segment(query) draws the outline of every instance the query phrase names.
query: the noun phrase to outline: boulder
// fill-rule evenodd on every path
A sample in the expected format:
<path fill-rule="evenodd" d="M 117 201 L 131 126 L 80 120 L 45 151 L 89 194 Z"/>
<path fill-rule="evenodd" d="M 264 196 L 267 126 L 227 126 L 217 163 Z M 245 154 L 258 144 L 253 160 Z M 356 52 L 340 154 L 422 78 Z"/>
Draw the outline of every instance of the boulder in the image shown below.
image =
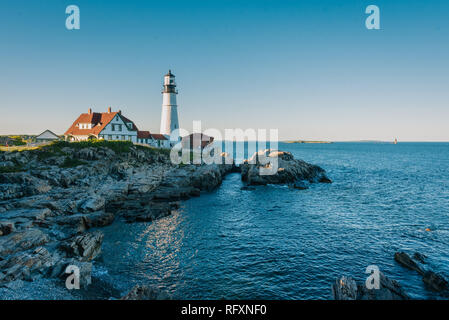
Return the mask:
<path fill-rule="evenodd" d="M 92 195 L 80 201 L 78 207 L 79 211 L 84 213 L 93 212 L 101 210 L 105 207 L 105 199 L 101 197 L 96 195 Z"/>
<path fill-rule="evenodd" d="M 414 260 L 419 262 L 423 264 L 427 264 L 426 263 L 427 256 L 418 252 L 415 252 L 413 256 L 413 258 Z"/>
<path fill-rule="evenodd" d="M 409 300 L 410 298 L 408 294 L 404 290 L 400 284 L 395 280 L 390 279 L 380 272 L 380 289 L 368 289 L 365 284 L 358 286 L 358 299 L 361 300 Z"/>
<path fill-rule="evenodd" d="M 418 272 L 422 277 L 423 282 L 425 283 L 426 287 L 433 291 L 440 292 L 447 294 L 449 289 L 449 283 L 442 274 L 433 271 L 429 269 L 429 266 L 425 267 L 423 265 L 425 265 L 427 257 L 424 255 L 417 252 L 413 254 L 413 259 L 409 257 L 406 253 L 402 252 L 396 252 L 394 257 L 396 261 L 402 265 L 407 268 Z M 420 265 L 418 263 L 424 264 Z"/>
<path fill-rule="evenodd" d="M 41 246 L 49 241 L 49 237 L 45 233 L 38 229 L 32 228 L 17 232 L 11 233 L 11 234 L 0 238 L 0 255 L 6 255 L 30 249 Z"/>
<path fill-rule="evenodd" d="M 48 192 L 51 188 L 47 181 L 36 178 L 25 172 L 17 172 L 15 173 L 8 173 L 0 174 L 0 183 L 2 184 L 2 188 L 0 188 L 0 196 L 3 196 L 0 200 L 4 200 L 11 199 L 14 197 L 31 196 L 36 194 L 40 194 Z"/>
<path fill-rule="evenodd" d="M 112 224 L 114 220 L 115 216 L 113 213 L 103 212 L 105 211 L 98 211 L 100 212 L 89 213 L 91 214 L 87 214 L 83 215 L 84 223 L 87 228 L 102 227 Z"/>
<path fill-rule="evenodd" d="M 9 222 L 5 221 L 1 222 L 0 220 L 0 236 L 5 236 L 11 233 L 15 230 L 15 227 L 14 222 Z"/>
<path fill-rule="evenodd" d="M 35 208 L 22 208 L 24 209 L 19 209 L 9 210 L 1 214 L 1 218 L 10 220 L 15 219 L 21 218 L 33 220 L 43 220 L 48 217 L 52 215 L 52 213 L 50 209 L 46 208 L 40 209 L 42 208 L 33 209 Z"/>
<path fill-rule="evenodd" d="M 153 288 L 143 285 L 136 285 L 124 296 L 120 299 L 123 300 L 170 300 L 171 298 L 169 294 L 159 289 Z"/>
<path fill-rule="evenodd" d="M 29 280 L 38 275 L 39 276 L 45 275 L 54 264 L 53 257 L 47 249 L 43 247 L 38 247 L 32 252 L 23 252 L 16 255 L 5 261 L 0 261 L 0 270 L 3 270 L 0 274 L 0 282 L 6 282 L 25 279 L 25 280 Z"/>
<path fill-rule="evenodd" d="M 60 244 L 60 248 L 67 253 L 69 257 L 74 257 L 81 261 L 90 261 L 96 258 L 101 252 L 101 248 L 104 235 L 101 231 L 97 231 L 79 235 L 72 238 Z"/>
<path fill-rule="evenodd" d="M 295 182 L 292 186 L 293 188 L 301 190 L 305 190 L 309 188 L 309 184 L 307 182 L 303 181 L 299 181 Z"/>
<path fill-rule="evenodd" d="M 301 160 L 296 160 L 290 152 L 267 149 L 266 150 L 257 152 L 249 159 L 245 160 L 241 166 L 241 170 L 242 180 L 247 182 L 250 185 L 283 184 L 294 184 L 300 181 L 307 181 L 311 183 L 316 182 L 330 183 L 331 181 L 326 175 L 325 171 L 321 167 L 307 163 Z"/>
<path fill-rule="evenodd" d="M 53 221 L 58 226 L 58 230 L 62 231 L 67 234 L 72 235 L 86 231 L 88 228 L 86 225 L 86 216 L 83 214 L 74 214 L 76 215 L 60 216 L 59 216 L 50 221 L 49 222 L 50 225 Z"/>
<path fill-rule="evenodd" d="M 122 215 L 128 223 L 135 222 L 148 222 L 168 216 L 173 212 L 171 211 L 177 209 L 178 205 L 176 202 L 168 203 L 164 202 L 160 203 L 158 202 L 154 202 L 149 204 L 140 210 L 136 211 L 137 210 L 126 210 Z"/>
<path fill-rule="evenodd" d="M 71 280 L 67 279 L 74 273 L 74 267 L 78 268 L 79 272 L 79 281 L 80 289 L 84 289 L 91 285 L 92 281 L 92 262 L 87 262 L 72 260 L 64 260 L 63 264 L 62 273 L 59 274 L 60 278 L 66 279 L 66 282 Z"/>
<path fill-rule="evenodd" d="M 427 286 L 429 288 L 434 291 L 439 292 L 443 292 L 448 290 L 449 289 L 449 285 L 447 280 L 445 279 L 443 275 L 429 270 L 425 272 L 422 279 L 423 281 Z"/>
<path fill-rule="evenodd" d="M 341 278 L 336 280 L 334 284 L 331 287 L 332 292 L 332 296 L 334 300 L 356 300 L 357 298 L 358 290 L 356 281 L 350 277 L 342 276 Z"/>
<path fill-rule="evenodd" d="M 408 295 L 397 281 L 389 279 L 380 271 L 380 289 L 368 289 L 365 284 L 358 284 L 350 277 L 343 276 L 334 283 L 331 288 L 333 299 L 338 300 L 406 300 L 410 299 Z"/>
<path fill-rule="evenodd" d="M 403 266 L 409 269 L 416 271 L 420 274 L 423 275 L 424 273 L 423 269 L 413 260 L 410 257 L 407 253 L 403 252 L 396 252 L 394 256 L 395 261 L 396 261 Z"/>

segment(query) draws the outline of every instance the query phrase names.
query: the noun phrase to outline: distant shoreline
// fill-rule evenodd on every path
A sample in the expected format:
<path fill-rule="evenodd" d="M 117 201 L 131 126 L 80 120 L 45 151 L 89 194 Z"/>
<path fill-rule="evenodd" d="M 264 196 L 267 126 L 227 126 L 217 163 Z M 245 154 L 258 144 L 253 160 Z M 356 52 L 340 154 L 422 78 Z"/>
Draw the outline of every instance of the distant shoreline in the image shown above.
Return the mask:
<path fill-rule="evenodd" d="M 294 144 L 292 143 L 301 144 L 305 143 L 314 144 L 331 144 L 334 142 L 328 141 L 316 141 L 298 140 L 287 140 L 289 141 L 284 141 L 282 142 L 287 143 Z"/>

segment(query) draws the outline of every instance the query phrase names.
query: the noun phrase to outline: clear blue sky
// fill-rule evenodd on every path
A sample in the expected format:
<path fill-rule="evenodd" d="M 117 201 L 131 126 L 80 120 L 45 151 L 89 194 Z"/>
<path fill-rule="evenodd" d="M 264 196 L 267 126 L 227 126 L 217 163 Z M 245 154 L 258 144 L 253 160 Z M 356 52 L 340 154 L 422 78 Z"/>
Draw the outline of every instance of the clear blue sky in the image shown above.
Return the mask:
<path fill-rule="evenodd" d="M 48 128 L 61 135 L 78 115 L 91 107 L 95 110 L 120 109 L 142 129 L 159 132 L 162 77 L 170 67 L 177 77 L 180 126 L 190 130 L 193 120 L 202 120 L 204 127 L 223 128 L 279 128 L 280 138 L 347 140 L 364 139 L 426 141 L 449 140 L 449 1 L 414 1 L 410 0 L 368 1 L 342 0 L 302 1 L 235 1 L 231 0 L 189 1 L 105 1 L 85 0 L 59 1 L 1 0 L 0 8 L 0 134 L 22 133 L 37 134 Z M 65 7 L 71 4 L 77 4 L 81 11 L 81 30 L 69 31 L 65 28 Z M 365 7 L 371 4 L 379 5 L 381 12 L 381 30 L 366 30 L 365 25 Z"/>

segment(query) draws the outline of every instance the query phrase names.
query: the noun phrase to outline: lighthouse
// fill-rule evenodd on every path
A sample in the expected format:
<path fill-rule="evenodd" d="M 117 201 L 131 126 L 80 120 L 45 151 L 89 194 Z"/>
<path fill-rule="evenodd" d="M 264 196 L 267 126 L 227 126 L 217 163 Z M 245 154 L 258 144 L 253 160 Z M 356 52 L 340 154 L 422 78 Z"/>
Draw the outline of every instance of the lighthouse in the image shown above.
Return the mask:
<path fill-rule="evenodd" d="M 161 134 L 170 136 L 174 130 L 179 129 L 177 106 L 176 96 L 178 92 L 176 90 L 175 76 L 171 73 L 171 69 L 164 77 L 164 84 L 162 93 L 163 97 L 160 132 Z M 179 140 L 179 135 L 170 139 L 175 141 Z"/>

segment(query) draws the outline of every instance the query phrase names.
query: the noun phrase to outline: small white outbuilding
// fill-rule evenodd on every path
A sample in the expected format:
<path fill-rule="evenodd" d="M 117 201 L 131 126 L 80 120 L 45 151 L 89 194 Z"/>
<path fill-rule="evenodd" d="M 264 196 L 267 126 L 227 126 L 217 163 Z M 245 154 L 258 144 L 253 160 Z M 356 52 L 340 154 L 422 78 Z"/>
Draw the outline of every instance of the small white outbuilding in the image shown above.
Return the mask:
<path fill-rule="evenodd" d="M 41 135 L 36 136 L 36 141 L 39 142 L 49 142 L 57 140 L 61 139 L 60 138 L 60 137 L 49 130 L 47 130 L 40 134 Z"/>

